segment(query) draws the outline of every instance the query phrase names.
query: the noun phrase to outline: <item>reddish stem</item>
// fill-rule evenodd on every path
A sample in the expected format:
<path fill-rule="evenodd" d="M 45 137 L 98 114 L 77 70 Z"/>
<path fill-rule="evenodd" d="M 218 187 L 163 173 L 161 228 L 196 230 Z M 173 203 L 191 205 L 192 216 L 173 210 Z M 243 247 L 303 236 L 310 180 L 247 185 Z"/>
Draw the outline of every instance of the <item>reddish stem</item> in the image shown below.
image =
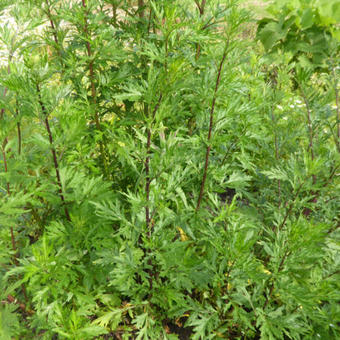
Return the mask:
<path fill-rule="evenodd" d="M 19 120 L 17 123 L 17 127 L 18 143 L 18 154 L 21 155 L 22 142 L 21 125 Z M 18 107 L 18 101 L 16 98 L 16 116 L 17 120 L 19 118 Z"/>
<path fill-rule="evenodd" d="M 54 40 L 57 46 L 59 46 L 59 43 L 56 29 L 52 18 L 52 14 L 50 8 L 49 0 L 44 0 L 46 1 L 47 9 L 47 15 L 52 29 L 53 33 Z"/>
<path fill-rule="evenodd" d="M 204 190 L 207 174 L 209 162 L 209 158 L 211 147 L 210 142 L 212 134 L 215 106 L 217 97 L 217 93 L 220 83 L 222 68 L 226 58 L 228 45 L 227 41 L 219 67 L 216 82 L 213 99 L 212 102 L 210 113 L 209 131 L 208 134 L 208 146 L 206 152 L 205 162 L 203 176 L 200 189 L 199 197 L 197 202 L 196 211 L 198 211 L 200 207 L 204 192 Z"/>
<path fill-rule="evenodd" d="M 68 221 L 72 221 L 71 220 L 66 204 L 62 189 L 62 187 L 58 162 L 55 148 L 53 144 L 53 138 L 48 119 L 48 114 L 46 109 L 42 101 L 41 94 L 41 92 L 38 84 L 36 84 L 36 87 L 38 95 L 38 101 L 45 119 L 44 120 L 46 129 L 48 133 L 49 141 L 55 169 L 58 188 L 58 193 L 61 200 L 62 204 L 64 207 L 65 214 Z"/>
<path fill-rule="evenodd" d="M 201 18 L 204 14 L 205 10 L 206 0 L 202 0 L 202 1 L 201 5 L 198 0 L 195 0 L 195 2 L 198 8 L 200 16 Z M 196 51 L 196 59 L 197 61 L 200 55 L 201 49 L 201 48 L 200 44 L 197 44 Z"/>

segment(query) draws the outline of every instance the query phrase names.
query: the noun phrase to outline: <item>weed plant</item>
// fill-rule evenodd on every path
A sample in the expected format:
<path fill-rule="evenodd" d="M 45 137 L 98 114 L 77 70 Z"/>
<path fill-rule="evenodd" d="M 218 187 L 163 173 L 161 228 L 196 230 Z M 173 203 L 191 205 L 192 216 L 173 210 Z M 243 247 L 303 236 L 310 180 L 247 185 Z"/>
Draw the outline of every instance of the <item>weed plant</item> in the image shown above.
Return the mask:
<path fill-rule="evenodd" d="M 258 42 L 246 39 L 242 33 L 252 19 L 249 12 L 235 0 L 162 0 L 158 1 L 104 0 L 20 0 L 1 2 L 2 13 L 13 19 L 10 23 L 3 15 L 0 31 L 2 60 L 0 82 L 0 339 L 126 339 L 194 339 L 338 339 L 340 335 L 340 271 L 339 196 L 340 148 L 338 40 L 334 36 L 321 70 L 311 67 L 313 61 L 300 63 L 276 43 L 275 60 L 269 59 Z"/>

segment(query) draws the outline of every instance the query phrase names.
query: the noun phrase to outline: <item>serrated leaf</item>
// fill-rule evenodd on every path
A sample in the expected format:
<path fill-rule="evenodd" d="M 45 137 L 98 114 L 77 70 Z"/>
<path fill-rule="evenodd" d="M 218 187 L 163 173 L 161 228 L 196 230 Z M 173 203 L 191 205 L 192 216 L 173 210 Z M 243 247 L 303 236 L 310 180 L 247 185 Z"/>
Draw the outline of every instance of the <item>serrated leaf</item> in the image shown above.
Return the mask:
<path fill-rule="evenodd" d="M 80 332 L 89 336 L 94 337 L 104 334 L 108 334 L 108 331 L 102 327 L 94 325 L 93 325 L 86 327 L 82 328 L 79 330 Z"/>
<path fill-rule="evenodd" d="M 283 180 L 288 180 L 288 177 L 285 171 L 281 169 L 276 168 L 272 168 L 271 170 L 266 171 L 262 171 L 262 173 L 270 179 Z"/>
<path fill-rule="evenodd" d="M 122 312 L 122 310 L 118 309 L 111 311 L 106 313 L 95 320 L 94 319 L 93 324 L 96 324 L 102 327 L 108 327 L 106 326 L 110 323 L 113 330 L 116 328 L 121 320 Z"/>
<path fill-rule="evenodd" d="M 233 188 L 235 189 L 240 188 L 240 189 L 248 186 L 250 184 L 248 183 L 251 179 L 251 177 L 240 172 L 234 172 L 230 175 L 229 179 L 226 184 L 229 186 L 227 187 Z"/>

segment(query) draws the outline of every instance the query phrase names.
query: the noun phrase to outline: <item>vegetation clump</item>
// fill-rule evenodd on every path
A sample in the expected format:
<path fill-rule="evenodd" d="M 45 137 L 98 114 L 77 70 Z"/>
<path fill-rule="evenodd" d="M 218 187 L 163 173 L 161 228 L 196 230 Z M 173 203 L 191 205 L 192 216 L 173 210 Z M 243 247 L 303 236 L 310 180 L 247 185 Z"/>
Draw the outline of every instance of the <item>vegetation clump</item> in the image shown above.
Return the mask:
<path fill-rule="evenodd" d="M 125 339 L 156 340 L 194 339 L 336 339 L 340 337 L 340 215 L 339 192 L 340 155 L 339 50 L 339 1 L 277 1 L 258 22 L 256 38 L 242 33 L 248 32 L 254 16 L 240 0 L 76 0 L 11 0 L 0 3 L 3 22 L 0 27 L 0 224 L 0 339 Z"/>

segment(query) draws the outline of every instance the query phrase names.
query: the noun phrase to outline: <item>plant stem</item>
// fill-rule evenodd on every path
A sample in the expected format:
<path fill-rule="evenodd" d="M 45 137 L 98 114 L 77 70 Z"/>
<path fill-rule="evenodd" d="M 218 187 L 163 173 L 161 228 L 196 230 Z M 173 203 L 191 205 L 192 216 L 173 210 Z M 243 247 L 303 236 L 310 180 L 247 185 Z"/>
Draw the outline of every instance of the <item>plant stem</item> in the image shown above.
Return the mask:
<path fill-rule="evenodd" d="M 306 180 L 304 180 L 299 186 L 296 193 L 293 198 L 287 210 L 283 220 L 279 226 L 278 228 L 274 227 L 274 233 L 277 229 L 280 230 L 281 230 L 286 223 L 288 218 L 291 213 L 294 206 L 296 200 Z"/>
<path fill-rule="evenodd" d="M 220 63 L 218 70 L 217 76 L 214 93 L 211 107 L 210 112 L 210 117 L 208 137 L 208 145 L 206 151 L 205 163 L 204 167 L 203 176 L 201 183 L 200 191 L 198 201 L 197 200 L 196 213 L 200 208 L 201 202 L 204 194 L 204 190 L 207 174 L 209 162 L 209 158 L 211 147 L 210 143 L 212 134 L 214 114 L 216 101 L 217 97 L 217 93 L 220 83 L 222 70 L 226 57 L 229 43 L 227 40 L 224 50 Z"/>
<path fill-rule="evenodd" d="M 150 225 L 150 210 L 149 206 L 150 196 L 150 187 L 152 179 L 151 180 L 150 173 L 150 165 L 151 143 L 152 133 L 151 128 L 151 127 L 147 129 L 147 156 L 145 162 L 145 166 L 146 182 L 145 187 L 146 197 L 145 216 L 146 220 L 146 224 L 149 234 L 150 238 L 151 234 L 152 225 Z M 160 105 L 160 103 L 162 99 L 162 94 L 160 94 L 157 104 L 156 104 L 152 113 L 152 120 L 154 120 L 155 116 L 156 113 Z"/>
<path fill-rule="evenodd" d="M 198 0 L 195 0 L 195 2 L 199 11 L 200 17 L 202 17 L 204 15 L 205 11 L 206 0 L 202 0 L 201 5 Z M 198 60 L 200 55 L 201 48 L 200 44 L 197 44 L 196 49 L 196 60 Z"/>
<path fill-rule="evenodd" d="M 6 135 L 5 137 L 2 146 L 2 151 L 4 163 L 5 173 L 9 172 L 8 171 L 7 164 L 7 160 L 5 148 L 8 142 L 8 139 Z M 10 63 L 12 59 L 12 51 L 9 52 L 7 71 L 8 76 L 11 72 L 10 67 Z M 4 106 L 1 110 L 0 116 L 0 120 L 4 118 L 5 109 Z M 7 184 L 7 192 L 9 196 L 10 194 L 10 185 L 8 181 L 7 180 L 6 186 Z M 3 96 L 6 97 L 8 90 L 6 86 L 4 90 Z"/>
<path fill-rule="evenodd" d="M 53 21 L 51 12 L 50 7 L 49 0 L 45 0 L 47 7 L 47 13 L 46 11 L 52 30 L 52 35 L 53 33 L 54 40 L 57 46 L 59 47 L 59 43 L 56 29 L 55 25 Z"/>
<path fill-rule="evenodd" d="M 4 106 L 2 109 L 1 107 L 0 115 L 0 119 L 3 119 L 5 110 Z M 11 57 L 9 57 L 9 61 L 7 69 L 7 73 L 9 76 L 10 72 L 10 64 L 9 66 L 11 59 Z M 3 97 L 5 98 L 7 94 L 8 89 L 7 88 L 7 87 L 4 88 Z"/>
<path fill-rule="evenodd" d="M 18 259 L 18 255 L 14 231 L 13 227 L 11 225 L 10 230 L 11 239 L 12 249 L 14 253 L 13 256 L 13 262 L 17 267 L 19 264 Z M 5 167 L 5 173 L 7 173 L 8 172 L 6 156 L 5 147 L 6 144 L 2 146 L 2 150 Z M 22 291 L 26 302 L 28 300 L 27 297 L 26 289 L 24 284 L 22 283 L 21 285 Z M 7 192 L 8 196 L 11 196 L 10 185 L 8 181 L 7 183 Z M 7 144 L 7 137 L 5 140 Z M 7 296 L 10 297 L 10 295 Z"/>
<path fill-rule="evenodd" d="M 269 293 L 266 297 L 266 300 L 264 304 L 263 309 L 265 309 L 268 303 L 272 296 L 274 289 L 274 283 L 272 280 Z M 289 252 L 290 251 L 286 250 L 280 262 L 278 269 L 278 274 L 283 268 L 283 266 L 286 259 L 289 254 Z"/>
<path fill-rule="evenodd" d="M 313 141 L 314 135 L 313 128 L 311 118 L 311 111 L 308 99 L 301 85 L 299 84 L 301 94 L 305 104 L 307 113 L 308 130 L 309 138 L 309 148 L 311 156 L 312 162 L 315 158 Z M 312 177 L 313 179 L 313 184 L 317 183 L 316 182 L 316 177 L 313 173 Z"/>
<path fill-rule="evenodd" d="M 117 24 L 117 5 L 114 3 L 112 3 L 112 14 L 113 22 L 113 26 L 116 26 Z"/>
<path fill-rule="evenodd" d="M 5 148 L 8 142 L 8 140 L 6 136 L 3 142 L 1 147 L 2 151 L 4 165 L 4 169 L 5 173 L 8 173 L 8 168 L 7 157 L 6 153 Z M 7 190 L 7 194 L 10 195 L 10 184 L 7 180 L 6 184 Z"/>
<path fill-rule="evenodd" d="M 102 132 L 100 121 L 99 114 L 96 107 L 97 105 L 97 93 L 95 84 L 94 65 L 94 60 L 92 57 L 92 52 L 90 42 L 89 43 L 90 33 L 88 27 L 87 15 L 88 15 L 87 9 L 86 0 L 82 0 L 82 5 L 85 10 L 84 22 L 84 26 L 83 30 L 86 38 L 86 45 L 87 55 L 90 60 L 88 65 L 89 69 L 91 92 L 92 103 L 95 111 L 94 115 L 95 123 L 97 131 Z M 103 165 L 104 175 L 106 178 L 108 174 L 107 171 L 107 167 L 103 142 L 104 141 L 100 140 L 99 145 L 101 158 Z"/>
<path fill-rule="evenodd" d="M 27 315 L 32 315 L 35 313 L 31 310 L 26 308 L 28 307 L 23 303 L 19 301 L 13 296 L 9 294 L 7 297 L 7 301 L 8 303 L 12 303 L 17 304 L 22 311 L 23 312 L 29 314 Z M 4 303 L 3 301 L 0 302 Z"/>
<path fill-rule="evenodd" d="M 336 123 L 337 129 L 337 133 L 336 140 L 335 140 L 338 152 L 340 153 L 340 112 L 339 105 L 340 107 L 339 98 L 339 94 L 337 77 L 336 76 L 334 67 L 332 67 L 332 71 L 334 82 L 334 86 L 336 105 L 336 118 L 337 122 Z"/>
<path fill-rule="evenodd" d="M 46 129 L 48 134 L 51 151 L 53 159 L 57 182 L 58 188 L 58 193 L 63 206 L 64 206 L 65 215 L 68 221 L 72 221 L 71 220 L 65 200 L 62 189 L 62 187 L 58 162 L 55 148 L 53 144 L 53 138 L 49 123 L 47 110 L 42 101 L 40 88 L 38 83 L 37 82 L 36 87 L 36 88 L 38 96 L 38 101 L 42 111 L 44 117 L 44 121 Z"/>
<path fill-rule="evenodd" d="M 22 141 L 21 126 L 20 121 L 17 121 L 17 127 L 18 143 L 18 154 L 21 155 Z M 18 100 L 16 97 L 16 116 L 17 120 L 19 116 L 18 109 Z"/>
<path fill-rule="evenodd" d="M 16 243 L 13 226 L 11 226 L 10 229 L 11 241 L 12 249 L 14 253 L 13 258 L 13 262 L 17 267 L 19 264 L 17 257 L 18 258 L 17 248 Z M 1 147 L 2 151 L 4 166 L 4 170 L 6 174 L 8 174 L 8 170 L 7 157 L 5 148 L 8 142 L 8 138 L 6 136 Z M 24 284 L 21 284 L 22 291 L 25 299 L 25 301 L 27 301 L 27 297 L 26 290 Z M 7 180 L 6 187 L 7 185 L 7 196 L 11 196 L 10 184 Z M 0 120 L 3 119 L 5 110 L 3 107 L 1 110 Z M 5 96 L 7 92 L 7 88 L 5 88 L 4 94 Z M 9 74 L 10 70 L 8 67 L 8 72 Z M 11 295 L 8 295 L 8 300 L 10 296 Z"/>
<path fill-rule="evenodd" d="M 7 175 L 8 173 L 8 167 L 6 151 L 5 149 L 8 142 L 8 140 L 7 135 L 4 139 L 1 147 L 4 165 L 4 170 Z M 15 265 L 18 265 L 16 249 L 16 244 L 13 227 L 11 225 L 10 230 L 12 247 L 14 254 L 13 261 Z M 11 196 L 10 184 L 8 180 L 6 182 L 7 196 Z M 8 61 L 7 74 L 10 74 L 10 64 L 12 57 L 12 53 L 10 52 L 9 60 Z M 0 120 L 4 118 L 5 109 L 4 107 L 1 109 Z M 4 98 L 7 94 L 8 89 L 6 87 L 4 90 Z"/>
<path fill-rule="evenodd" d="M 53 20 L 50 3 L 49 4 L 49 0 L 45 0 L 46 5 L 47 7 L 46 14 L 48 18 L 52 31 L 53 37 L 59 57 L 62 69 L 61 71 L 63 74 L 64 64 L 62 56 L 62 46 L 59 42 L 58 35 L 58 33 L 56 25 Z"/>
<path fill-rule="evenodd" d="M 141 19 L 144 18 L 144 0 L 138 0 L 138 8 L 139 16 Z"/>
<path fill-rule="evenodd" d="M 274 134 L 274 138 L 275 154 L 275 158 L 278 163 L 279 160 L 279 150 L 278 143 L 277 128 L 277 124 L 273 110 L 273 107 L 272 110 L 271 117 L 275 129 Z M 280 209 L 281 203 L 281 183 L 280 179 L 277 180 L 278 194 L 278 206 Z"/>

